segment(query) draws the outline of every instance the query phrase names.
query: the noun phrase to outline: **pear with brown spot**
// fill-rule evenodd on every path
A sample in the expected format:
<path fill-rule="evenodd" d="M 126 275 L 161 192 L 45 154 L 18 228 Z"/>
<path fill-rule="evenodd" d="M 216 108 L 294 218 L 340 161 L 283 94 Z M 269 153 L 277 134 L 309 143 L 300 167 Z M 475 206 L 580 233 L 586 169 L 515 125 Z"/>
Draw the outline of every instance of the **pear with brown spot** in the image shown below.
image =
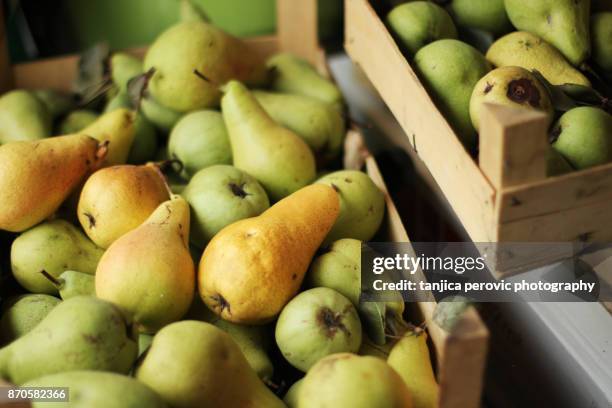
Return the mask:
<path fill-rule="evenodd" d="M 180 319 L 188 310 L 193 298 L 195 283 L 194 264 L 188 249 L 190 207 L 183 198 L 173 194 L 170 199 L 160 205 L 142 225 L 124 235 L 113 243 L 103 255 L 98 265 L 95 282 L 97 296 L 116 304 L 134 321 L 139 324 L 142 332 L 154 332 L 167 324 Z"/>
<path fill-rule="evenodd" d="M 0 229 L 15 232 L 21 232 L 41 222 L 52 215 L 69 195 L 79 184 L 86 174 L 100 165 L 107 152 L 107 145 L 100 145 L 96 139 L 83 135 L 70 135 L 34 141 L 21 141 L 8 143 L 0 146 Z"/>
<path fill-rule="evenodd" d="M 91 240 L 101 248 L 107 248 L 118 238 L 142 224 L 160 204 L 168 200 L 170 195 L 164 176 L 155 164 L 139 165 L 121 165 L 101 169 L 90 176 L 84 185 L 78 202 L 77 215 L 83 229 Z"/>
<path fill-rule="evenodd" d="M 472 123 L 475 129 L 479 130 L 481 109 L 484 103 L 492 103 L 514 108 L 541 111 L 547 115 L 549 125 L 552 120 L 554 111 L 548 92 L 535 76 L 525 69 L 517 66 L 505 66 L 493 70 L 480 79 L 474 88 L 470 101 L 470 115 Z"/>
<path fill-rule="evenodd" d="M 201 297 L 208 307 L 224 319 L 238 323 L 261 324 L 272 320 L 298 291 L 312 258 L 338 217 L 340 204 L 338 195 L 334 189 L 326 185 L 314 184 L 303 188 L 283 199 L 258 216 L 242 220 L 225 227 L 210 242 L 204 251 L 199 267 L 199 288 Z"/>

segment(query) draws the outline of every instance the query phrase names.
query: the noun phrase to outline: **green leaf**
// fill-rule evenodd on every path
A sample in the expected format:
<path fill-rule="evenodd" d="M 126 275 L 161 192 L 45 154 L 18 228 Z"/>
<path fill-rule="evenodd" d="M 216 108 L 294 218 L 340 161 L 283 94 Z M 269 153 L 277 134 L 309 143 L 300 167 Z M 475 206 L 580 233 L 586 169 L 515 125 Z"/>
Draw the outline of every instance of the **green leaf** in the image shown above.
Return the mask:
<path fill-rule="evenodd" d="M 155 68 L 151 67 L 147 72 L 132 78 L 128 81 L 127 88 L 127 93 L 132 107 L 139 109 L 141 101 L 145 95 L 148 87 L 149 82 L 151 78 L 155 72 Z"/>
<path fill-rule="evenodd" d="M 358 308 L 363 326 L 366 333 L 373 343 L 380 345 L 384 345 L 386 342 L 385 327 L 385 317 L 386 307 L 385 303 L 379 302 L 361 302 Z"/>
<path fill-rule="evenodd" d="M 547 90 L 553 106 L 555 110 L 564 112 L 578 106 L 576 102 L 566 94 L 560 86 L 556 86 L 550 83 L 540 72 L 536 70 L 531 70 L 532 73 L 536 78 Z"/>
<path fill-rule="evenodd" d="M 79 95 L 81 100 L 87 104 L 103 95 L 112 85 L 107 68 L 107 63 L 110 55 L 108 43 L 98 43 L 82 53 L 79 60 L 77 76 L 73 84 L 74 91 Z"/>
<path fill-rule="evenodd" d="M 433 316 L 433 321 L 439 326 L 447 332 L 451 332 L 452 330 L 461 318 L 466 310 L 472 305 L 472 301 L 466 297 L 460 296 L 450 296 L 443 299 L 436 305 Z"/>

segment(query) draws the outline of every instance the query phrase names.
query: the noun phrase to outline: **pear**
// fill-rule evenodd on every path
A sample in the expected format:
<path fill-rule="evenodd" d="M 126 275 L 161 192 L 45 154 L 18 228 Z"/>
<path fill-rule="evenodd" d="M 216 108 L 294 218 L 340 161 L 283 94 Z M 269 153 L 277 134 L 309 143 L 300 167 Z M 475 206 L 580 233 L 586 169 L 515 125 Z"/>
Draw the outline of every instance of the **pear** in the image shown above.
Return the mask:
<path fill-rule="evenodd" d="M 142 225 L 119 238 L 106 251 L 99 262 L 95 279 L 96 295 L 117 305 L 134 321 L 139 324 L 143 332 L 153 333 L 165 325 L 181 318 L 187 311 L 193 299 L 195 283 L 194 264 L 188 249 L 189 229 L 189 204 L 179 196 L 172 195 L 169 200 L 161 204 Z"/>
<path fill-rule="evenodd" d="M 155 72 L 150 80 L 148 88 L 154 99 L 164 106 L 179 112 L 184 112 L 217 106 L 221 97 L 217 84 L 223 84 L 232 78 L 252 84 L 261 84 L 266 80 L 267 74 L 264 62 L 258 54 L 246 44 L 240 40 L 203 21 L 181 22 L 169 28 L 156 39 L 147 52 L 144 62 L 144 71 L 154 68 Z"/>
<path fill-rule="evenodd" d="M 591 15 L 591 36 L 593 52 L 593 61 L 605 72 L 612 75 L 612 12 L 604 12 Z"/>
<path fill-rule="evenodd" d="M 511 22 L 519 30 L 528 31 L 540 37 L 558 49 L 574 66 L 578 66 L 589 56 L 590 50 L 589 25 L 590 7 L 590 0 L 504 0 L 505 7 Z"/>
<path fill-rule="evenodd" d="M 59 134 L 66 135 L 76 133 L 78 133 L 96 121 L 99 116 L 97 112 L 85 109 L 71 111 L 67 116 L 62 119 L 58 126 L 58 130 Z"/>
<path fill-rule="evenodd" d="M 101 142 L 109 142 L 109 150 L 105 161 L 105 165 L 125 164 L 135 136 L 135 112 L 125 109 L 118 109 L 102 115 L 94 122 L 79 132 L 93 137 Z"/>
<path fill-rule="evenodd" d="M 552 122 L 554 111 L 547 89 L 528 71 L 520 67 L 507 66 L 495 69 L 490 72 L 480 79 L 474 88 L 470 101 L 470 115 L 474 129 L 479 130 L 480 122 L 480 115 L 484 103 L 491 103 L 521 109 L 533 110 L 545 113 L 548 118 L 548 123 Z"/>
<path fill-rule="evenodd" d="M 334 83 L 317 72 L 315 68 L 306 61 L 291 54 L 285 53 L 280 53 L 269 58 L 266 64 L 272 71 L 272 89 L 278 92 L 303 95 L 318 99 L 332 105 L 341 111 L 344 103 L 342 95 L 339 89 Z"/>
<path fill-rule="evenodd" d="M 331 354 L 343 352 L 357 352 L 361 346 L 362 334 L 362 328 L 357 311 L 349 299 L 332 289 L 321 287 L 304 291 L 291 300 L 283 309 L 276 324 L 275 336 L 278 347 L 287 361 L 297 369 L 306 372 L 320 359 Z"/>
<path fill-rule="evenodd" d="M 565 157 L 572 167 L 579 170 L 607 163 L 612 161 L 612 116 L 599 108 L 583 106 L 571 109 L 563 114 L 553 128 L 552 134 L 556 139 L 552 145 L 555 150 Z"/>
<path fill-rule="evenodd" d="M 52 309 L 42 321 L 31 331 L 0 350 L 0 376 L 15 384 L 20 384 L 45 375 L 74 370 L 97 370 L 127 373 L 136 357 L 137 347 L 129 327 L 123 316 L 115 306 L 105 301 L 88 296 L 77 296 L 62 302 Z"/>
<path fill-rule="evenodd" d="M 183 408 L 208 406 L 233 408 L 252 407 L 281 408 L 283 404 L 259 379 L 246 360 L 239 348 L 229 335 L 222 330 L 210 324 L 196 321 L 181 321 L 169 325 L 163 328 L 156 334 L 146 355 L 136 369 L 135 377 L 154 390 L 172 407 Z"/>
<path fill-rule="evenodd" d="M 298 403 L 298 398 L 300 389 L 304 379 L 301 379 L 292 384 L 292 385 L 288 390 L 284 396 L 283 401 L 287 406 L 289 408 L 296 408 Z"/>
<path fill-rule="evenodd" d="M 94 244 L 78 229 L 68 222 L 60 219 L 44 222 L 25 232 L 15 239 L 11 248 L 11 264 L 13 275 L 22 286 L 32 292 L 37 293 L 58 294 L 58 288 L 42 275 L 40 271 L 45 271 L 54 278 L 58 278 L 65 270 L 76 270 L 90 275 L 94 274 L 99 260 L 103 254 L 103 250 Z"/>
<path fill-rule="evenodd" d="M 504 4 L 504 0 L 452 0 L 448 7 L 450 13 L 457 24 L 461 26 L 473 28 L 489 32 L 496 36 L 511 31 L 512 27 L 507 15 Z"/>
<path fill-rule="evenodd" d="M 135 117 L 134 126 L 134 138 L 127 159 L 127 163 L 136 164 L 141 164 L 154 159 L 158 146 L 156 127 L 144 116 L 142 112 L 137 112 Z M 121 108 L 131 108 L 131 103 L 127 94 L 119 91 L 114 97 L 110 99 L 105 108 L 104 113 L 108 113 Z"/>
<path fill-rule="evenodd" d="M 26 294 L 7 299 L 0 321 L 0 341 L 4 344 L 9 343 L 29 332 L 40 323 L 51 310 L 60 303 L 60 299 L 46 294 Z"/>
<path fill-rule="evenodd" d="M 415 408 L 433 408 L 439 406 L 439 388 L 434 375 L 426 341 L 427 337 L 426 332 L 419 332 L 406 335 L 397 342 L 392 349 L 387 360 L 388 364 L 400 375 L 412 395 Z"/>
<path fill-rule="evenodd" d="M 340 203 L 337 194 L 332 188 L 322 185 L 312 185 L 304 188 L 277 203 L 259 216 L 235 222 L 222 230 L 213 238 L 205 249 L 200 262 L 198 281 L 200 295 L 209 308 L 226 320 L 238 323 L 259 324 L 272 320 L 298 291 L 313 256 L 338 216 Z"/>
<path fill-rule="evenodd" d="M 274 121 L 292 131 L 302 138 L 314 152 L 322 152 L 331 157 L 336 156 L 341 150 L 345 134 L 345 126 L 344 119 L 338 110 L 326 103 L 308 96 L 260 91 L 255 90 L 252 94 Z"/>
<path fill-rule="evenodd" d="M 383 220 L 385 209 L 385 201 L 383 193 L 366 173 L 355 170 L 341 170 L 326 175 L 319 179 L 317 183 L 331 186 L 338 192 L 340 199 L 340 215 L 325 240 L 326 244 L 342 238 L 352 238 L 364 241 L 370 240 L 378 230 Z"/>
<path fill-rule="evenodd" d="M 69 270 L 61 273 L 57 279 L 43 270 L 42 273 L 58 290 L 61 298 L 64 300 L 68 299 L 72 297 L 84 295 L 93 296 L 95 295 L 95 278 L 92 274 Z"/>
<path fill-rule="evenodd" d="M 182 116 L 182 113 L 173 110 L 162 105 L 151 97 L 147 96 L 141 100 L 140 107 L 143 115 L 162 133 L 168 133 L 174 126 Z"/>
<path fill-rule="evenodd" d="M 113 54 L 110 59 L 110 70 L 113 83 L 117 86 L 119 93 L 126 93 L 129 80 L 143 73 L 143 64 L 141 60 L 129 54 L 119 52 Z"/>
<path fill-rule="evenodd" d="M 29 141 L 41 139 L 51 135 L 51 116 L 47 108 L 34 94 L 24 90 L 15 90 L 5 94 L 0 97 L 0 144 L 4 144 L 12 141 Z"/>
<path fill-rule="evenodd" d="M 314 156 L 307 144 L 293 132 L 277 124 L 266 112 L 244 85 L 236 81 L 230 81 L 225 87 L 225 93 L 222 99 L 222 109 L 230 140 L 234 165 L 238 168 L 245 171 L 256 178 L 264 187 L 273 201 L 281 199 L 303 187 L 314 179 L 316 170 Z"/>
<path fill-rule="evenodd" d="M 135 379 L 119 374 L 87 370 L 71 371 L 48 375 L 29 381 L 22 386 L 29 387 L 61 387 L 69 389 L 69 402 L 61 403 L 52 403 L 45 401 L 33 402 L 32 408 L 64 407 L 81 408 L 167 408 L 166 403 L 153 391 L 148 387 Z"/>
<path fill-rule="evenodd" d="M 417 51 L 425 45 L 437 40 L 447 38 L 457 38 L 457 31 L 454 23 L 447 11 L 436 4 L 425 1 L 416 1 L 398 5 L 391 10 L 387 16 L 386 23 L 389 27 L 391 31 L 398 39 L 400 44 L 410 55 L 414 55 Z"/>
<path fill-rule="evenodd" d="M 46 107 L 52 119 L 59 117 L 67 113 L 75 107 L 75 99 L 73 95 L 50 89 L 37 89 L 30 92 Z"/>
<path fill-rule="evenodd" d="M 97 140 L 85 135 L 70 135 L 35 141 L 14 142 L 0 146 L 0 229 L 16 232 L 20 232 L 37 224 L 54 213 L 87 173 L 99 166 L 106 156 L 106 146 L 98 144 Z"/>
<path fill-rule="evenodd" d="M 216 165 L 204 169 L 195 174 L 181 194 L 191 206 L 191 241 L 197 247 L 202 248 L 222 229 L 228 225 L 242 219 L 257 216 L 269 208 L 269 201 L 264 189 L 255 179 L 248 174 L 234 167 L 227 165 Z"/>
<path fill-rule="evenodd" d="M 422 48 L 415 54 L 414 63 L 416 69 L 427 87 L 432 94 L 434 100 L 444 116 L 454 128 L 462 142 L 469 148 L 475 146 L 476 134 L 471 122 L 469 112 L 469 104 L 472 91 L 478 80 L 490 70 L 490 66 L 481 53 L 469 45 L 460 41 L 452 39 L 443 39 L 434 42 Z"/>
<path fill-rule="evenodd" d="M 522 31 L 517 31 L 503 36 L 490 46 L 485 57 L 494 65 L 498 67 L 507 66 L 518 66 L 530 70 L 537 70 L 550 82 L 555 85 L 560 85 L 568 83 L 590 86 L 589 80 L 581 73 L 569 64 L 559 51 L 536 35 Z"/>
<path fill-rule="evenodd" d="M 168 142 L 168 157 L 179 160 L 183 165 L 181 176 L 187 180 L 200 170 L 212 165 L 232 163 L 231 148 L 227 131 L 222 114 L 216 111 L 208 110 L 202 110 L 189 113 L 182 117 L 176 124 L 172 130 Z"/>
<path fill-rule="evenodd" d="M 574 170 L 568 162 L 558 151 L 551 147 L 547 150 L 547 154 L 546 158 L 547 162 L 547 176 L 549 177 L 556 176 L 568 173 Z"/>
<path fill-rule="evenodd" d="M 162 173 L 153 163 L 145 165 L 123 165 L 110 167 L 99 170 L 89 177 L 82 189 L 78 204 L 77 215 L 82 227 L 91 240 L 102 248 L 107 248 L 118 238 L 142 224 L 160 204 L 169 199 L 169 191 Z"/>
<path fill-rule="evenodd" d="M 304 378 L 298 392 L 298 408 L 323 407 L 384 408 L 388 407 L 413 408 L 412 395 L 398 374 L 385 362 L 378 358 L 369 356 L 359 356 L 348 353 L 337 353 L 322 359 L 310 369 Z"/>

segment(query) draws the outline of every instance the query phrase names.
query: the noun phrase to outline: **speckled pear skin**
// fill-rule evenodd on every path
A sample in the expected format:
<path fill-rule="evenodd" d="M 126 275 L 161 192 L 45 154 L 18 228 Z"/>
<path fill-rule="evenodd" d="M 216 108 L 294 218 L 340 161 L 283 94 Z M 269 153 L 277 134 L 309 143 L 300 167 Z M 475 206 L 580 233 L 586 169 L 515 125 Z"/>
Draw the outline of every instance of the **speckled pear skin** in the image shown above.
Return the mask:
<path fill-rule="evenodd" d="M 96 139 L 85 135 L 70 135 L 34 141 L 13 142 L 0 146 L 0 216 L 0 229 L 16 232 L 23 231 L 39 223 L 53 214 L 68 196 L 79 184 L 85 175 L 100 165 L 106 154 L 106 146 L 101 147 Z"/>

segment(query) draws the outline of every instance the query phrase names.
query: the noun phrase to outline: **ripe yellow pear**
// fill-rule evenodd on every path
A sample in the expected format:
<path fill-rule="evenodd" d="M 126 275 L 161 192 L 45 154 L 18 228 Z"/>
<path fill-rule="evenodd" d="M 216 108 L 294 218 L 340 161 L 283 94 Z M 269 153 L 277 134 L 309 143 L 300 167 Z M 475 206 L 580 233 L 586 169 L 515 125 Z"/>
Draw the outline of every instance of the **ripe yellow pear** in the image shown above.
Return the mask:
<path fill-rule="evenodd" d="M 275 204 L 259 216 L 242 220 L 225 227 L 210 242 L 204 251 L 199 267 L 199 288 L 201 297 L 208 307 L 224 319 L 237 323 L 260 324 L 272 320 L 298 291 L 313 256 L 338 217 L 340 203 L 335 189 L 325 185 L 316 184 L 305 187 Z"/>
<path fill-rule="evenodd" d="M 388 364 L 395 369 L 411 392 L 413 396 L 414 404 L 414 408 L 433 408 L 438 406 L 438 400 L 439 388 L 432 367 L 427 344 L 427 336 L 425 332 L 407 334 L 398 341 L 393 347 L 387 359 Z"/>
<path fill-rule="evenodd" d="M 12 142 L 0 146 L 0 229 L 16 232 L 21 232 L 39 223 L 53 214 L 74 188 L 78 186 L 84 176 L 93 169 L 97 168 L 105 157 L 107 146 L 99 144 L 97 140 L 85 135 L 71 135 L 33 141 Z"/>
<path fill-rule="evenodd" d="M 118 238 L 142 224 L 160 204 L 168 200 L 170 195 L 164 176 L 154 164 L 140 165 L 120 165 L 106 168 L 99 170 L 89 177 L 83 187 L 78 204 L 77 215 L 83 229 L 92 241 L 101 248 L 107 248 Z"/>
<path fill-rule="evenodd" d="M 104 165 L 113 165 L 126 163 L 135 135 L 135 121 L 136 117 L 134 112 L 124 108 L 120 108 L 104 114 L 99 117 L 96 121 L 79 132 L 93 137 L 101 142 L 109 141 L 108 153 Z"/>
<path fill-rule="evenodd" d="M 173 195 L 169 200 L 161 204 L 142 225 L 124 235 L 113 243 L 103 255 L 98 265 L 95 282 L 97 297 L 107 300 L 117 305 L 134 321 L 139 324 L 143 332 L 154 332 L 163 326 L 179 319 L 186 313 L 192 302 L 195 285 L 194 264 L 188 249 L 189 223 L 189 205 L 181 196 Z"/>

